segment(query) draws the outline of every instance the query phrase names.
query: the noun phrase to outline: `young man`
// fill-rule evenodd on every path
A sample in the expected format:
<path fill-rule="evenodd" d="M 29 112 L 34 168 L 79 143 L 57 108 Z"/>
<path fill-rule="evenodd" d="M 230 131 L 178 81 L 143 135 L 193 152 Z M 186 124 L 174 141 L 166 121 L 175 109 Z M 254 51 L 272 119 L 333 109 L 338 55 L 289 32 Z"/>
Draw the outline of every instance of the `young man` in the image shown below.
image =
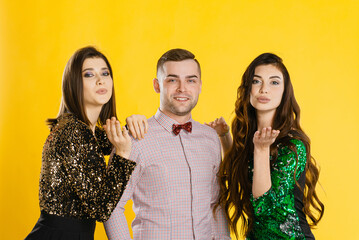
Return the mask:
<path fill-rule="evenodd" d="M 164 240 L 177 239 L 183 240 L 194 239 L 230 239 L 226 220 L 220 208 L 213 216 L 213 207 L 217 201 L 219 188 L 216 176 L 221 159 L 220 144 L 217 134 L 211 127 L 198 123 L 191 118 L 191 111 L 197 103 L 202 84 L 200 66 L 194 55 L 189 51 L 181 49 L 172 49 L 164 54 L 157 62 L 157 78 L 153 80 L 153 85 L 156 92 L 160 94 L 160 107 L 156 114 L 148 120 L 148 131 L 144 140 L 133 140 L 130 159 L 137 162 L 137 166 L 133 173 L 122 197 L 111 217 L 105 224 L 106 233 L 109 239 L 130 239 L 129 229 L 124 214 L 124 206 L 129 199 L 133 199 L 133 208 L 136 216 L 132 224 L 133 235 L 136 240 L 145 239 Z"/>

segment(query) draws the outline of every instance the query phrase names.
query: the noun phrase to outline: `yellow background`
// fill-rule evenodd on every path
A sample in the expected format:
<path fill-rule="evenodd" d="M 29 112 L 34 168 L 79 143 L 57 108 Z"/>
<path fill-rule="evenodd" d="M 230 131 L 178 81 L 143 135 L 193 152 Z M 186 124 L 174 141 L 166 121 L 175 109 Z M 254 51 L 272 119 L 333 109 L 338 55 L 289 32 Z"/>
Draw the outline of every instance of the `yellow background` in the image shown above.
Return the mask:
<path fill-rule="evenodd" d="M 122 122 L 130 114 L 143 114 L 150 118 L 155 112 L 159 103 L 159 97 L 152 88 L 152 79 L 155 75 L 156 60 L 168 49 L 178 47 L 193 51 L 202 65 L 203 88 L 199 103 L 193 113 L 193 117 L 201 122 L 210 121 L 219 116 L 224 116 L 228 122 L 232 119 L 237 86 L 246 67 L 260 52 L 273 52 L 282 57 L 291 75 L 297 99 L 302 109 L 302 126 L 312 140 L 312 153 L 321 166 L 321 182 L 323 189 L 317 189 L 326 207 L 324 219 L 314 233 L 318 239 L 359 239 L 358 200 L 359 166 L 358 162 L 359 84 L 359 2 L 354 0 L 320 1 L 307 0 L 297 1 L 286 0 L 280 1 L 257 0 L 245 1 L 178 0 L 84 1 L 65 0 L 59 1 L 38 0 L 28 1 L 0 0 L 0 156 L 0 231 L 1 239 L 23 239 L 30 231 L 39 217 L 38 196 L 38 182 L 41 164 L 41 150 L 49 131 L 44 123 L 46 118 L 56 116 L 60 104 L 62 72 L 69 57 L 79 48 L 90 44 L 96 46 L 107 55 L 113 67 L 119 117 Z M 106 239 L 102 224 L 97 224 L 96 239 Z M 132 217 L 131 209 L 126 216 Z"/>

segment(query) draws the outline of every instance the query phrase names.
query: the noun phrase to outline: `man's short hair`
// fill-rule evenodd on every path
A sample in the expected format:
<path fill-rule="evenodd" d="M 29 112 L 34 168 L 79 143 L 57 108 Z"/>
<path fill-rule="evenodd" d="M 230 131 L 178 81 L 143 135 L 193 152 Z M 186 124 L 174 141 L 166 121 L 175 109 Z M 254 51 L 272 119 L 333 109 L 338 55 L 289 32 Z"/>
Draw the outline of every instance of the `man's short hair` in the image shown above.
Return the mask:
<path fill-rule="evenodd" d="M 189 51 L 184 49 L 176 48 L 177 49 L 172 49 L 163 54 L 160 58 L 157 63 L 157 77 L 160 70 L 163 71 L 163 67 L 166 61 L 181 61 L 185 60 L 190 59 L 194 60 L 197 64 L 198 66 L 199 73 L 201 76 L 201 70 L 200 65 L 197 59 L 195 59 L 195 55 Z"/>

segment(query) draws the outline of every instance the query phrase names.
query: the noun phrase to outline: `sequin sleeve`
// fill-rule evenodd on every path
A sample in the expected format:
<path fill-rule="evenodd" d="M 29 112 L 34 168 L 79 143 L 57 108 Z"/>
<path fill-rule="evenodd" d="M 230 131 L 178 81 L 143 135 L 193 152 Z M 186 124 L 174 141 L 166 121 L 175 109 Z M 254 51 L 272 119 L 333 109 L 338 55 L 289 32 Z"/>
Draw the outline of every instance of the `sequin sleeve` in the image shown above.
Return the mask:
<path fill-rule="evenodd" d="M 99 214 L 99 221 L 107 221 L 109 218 L 112 212 L 115 208 L 121 197 L 123 193 L 131 175 L 136 165 L 136 163 L 130 160 L 123 158 L 115 153 L 108 168 L 108 171 L 106 171 L 107 185 L 103 188 L 105 189 L 103 199 L 101 203 L 106 204 L 105 211 Z"/>
<path fill-rule="evenodd" d="M 98 221 L 103 221 L 107 220 L 118 202 L 135 167 L 135 163 L 114 154 L 111 164 L 107 168 L 106 163 L 101 150 L 101 145 L 93 135 L 91 130 L 84 123 L 71 119 L 65 123 L 61 123 L 65 126 L 57 126 L 50 134 L 45 144 L 43 152 L 43 162 L 40 180 L 40 208 L 48 213 L 63 216 L 68 216 L 83 219 L 95 219 Z"/>
<path fill-rule="evenodd" d="M 294 190 L 295 185 L 294 172 L 295 172 L 297 181 L 301 174 L 305 169 L 306 161 L 306 150 L 304 144 L 300 140 L 292 139 L 291 141 L 296 147 L 297 154 L 291 150 L 287 147 L 283 147 L 278 150 L 278 158 L 276 162 L 271 170 L 271 174 L 272 186 L 266 193 L 256 199 L 251 195 L 251 202 L 253 206 L 256 217 L 272 215 L 275 211 L 276 214 L 285 215 L 288 213 L 288 209 L 285 208 L 291 200 L 291 196 L 289 193 Z M 298 154 L 298 164 L 296 160 Z"/>
<path fill-rule="evenodd" d="M 132 161 L 125 159 L 115 154 L 107 171 L 103 156 L 100 155 L 93 138 L 92 133 L 82 126 L 78 126 L 79 129 L 75 129 L 73 134 L 65 145 L 64 154 L 64 165 L 68 172 L 67 179 L 68 183 L 82 202 L 83 209 L 90 217 L 100 221 L 104 221 L 108 219 L 120 198 L 123 192 L 135 165 Z"/>
<path fill-rule="evenodd" d="M 95 132 L 97 140 L 103 154 L 106 155 L 110 155 L 110 152 L 111 154 L 113 148 L 111 143 L 107 137 L 106 133 L 105 132 L 102 128 L 96 127 L 96 131 Z"/>

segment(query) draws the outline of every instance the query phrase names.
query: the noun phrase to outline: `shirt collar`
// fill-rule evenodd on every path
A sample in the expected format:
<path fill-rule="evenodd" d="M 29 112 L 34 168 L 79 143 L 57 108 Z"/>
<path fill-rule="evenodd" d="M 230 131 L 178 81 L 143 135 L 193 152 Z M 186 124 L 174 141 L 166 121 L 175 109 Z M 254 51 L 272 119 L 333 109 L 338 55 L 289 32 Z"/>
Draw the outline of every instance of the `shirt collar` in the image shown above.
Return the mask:
<path fill-rule="evenodd" d="M 172 125 L 175 124 L 180 124 L 177 121 L 171 118 L 165 114 L 159 109 L 158 109 L 154 117 L 157 122 L 166 130 L 169 132 L 172 132 Z M 193 121 L 191 117 L 190 118 L 188 121 L 188 122 L 192 122 L 192 129 L 193 127 Z"/>

